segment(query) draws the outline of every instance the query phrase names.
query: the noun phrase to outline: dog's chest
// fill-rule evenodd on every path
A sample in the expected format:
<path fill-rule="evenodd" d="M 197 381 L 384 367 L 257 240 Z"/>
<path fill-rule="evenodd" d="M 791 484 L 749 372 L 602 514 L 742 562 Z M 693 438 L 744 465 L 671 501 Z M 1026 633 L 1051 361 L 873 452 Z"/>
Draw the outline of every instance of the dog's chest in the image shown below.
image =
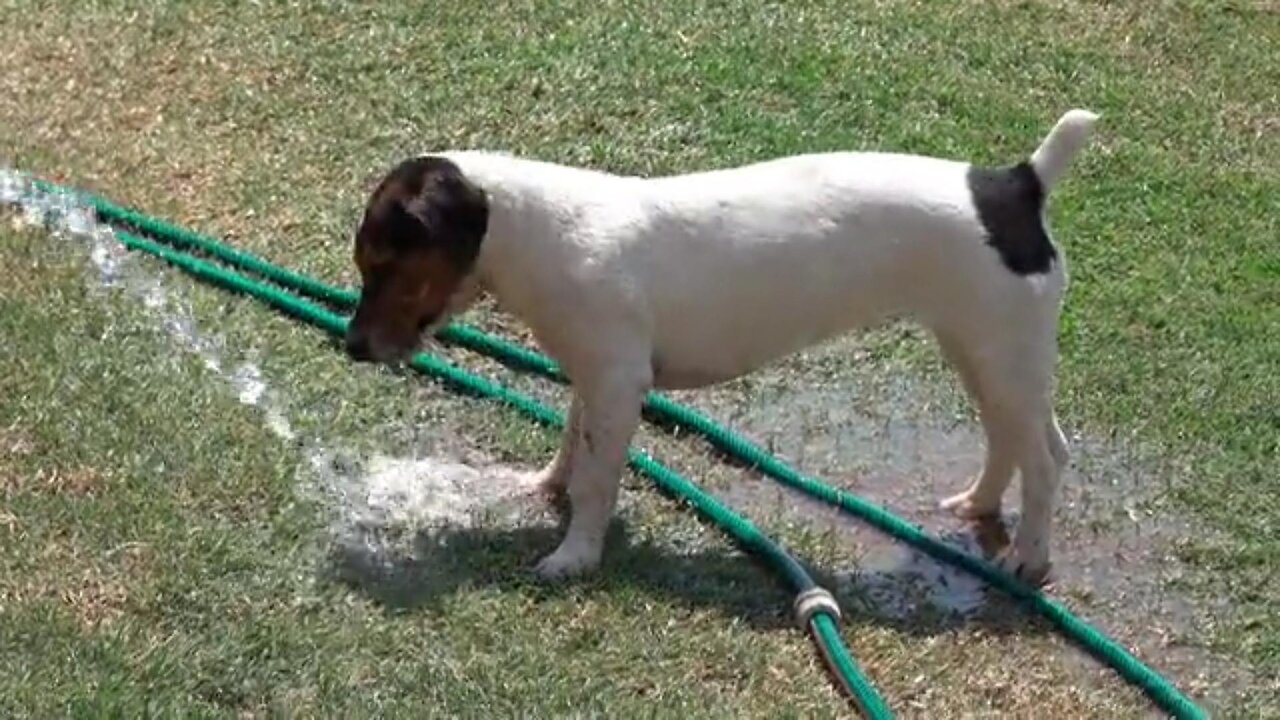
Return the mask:
<path fill-rule="evenodd" d="M 697 333 L 698 337 L 665 338 L 655 343 L 651 357 L 651 364 L 654 386 L 666 389 L 691 389 L 720 383 L 748 374 L 767 364 L 821 340 L 830 334 L 811 326 L 807 332 L 768 335 L 744 330 L 728 330 L 718 327 L 715 332 Z"/>
<path fill-rule="evenodd" d="M 701 358 L 679 357 L 671 357 L 655 352 L 651 360 L 653 384 L 656 388 L 671 390 L 699 388 L 727 381 L 748 371 L 729 367 L 722 358 L 705 359 L 709 362 L 698 362 Z"/>
<path fill-rule="evenodd" d="M 716 265 L 692 260 L 651 277 L 646 299 L 651 323 L 652 363 L 655 383 L 666 388 L 696 387 L 732 379 L 834 335 L 875 322 L 903 306 L 901 270 L 891 251 L 854 253 L 846 249 L 824 254 L 807 247 L 809 259 L 781 247 L 776 257 L 765 256 L 762 262 L 750 262 L 748 257 L 739 256 Z M 861 255 L 860 263 L 849 256 Z"/>

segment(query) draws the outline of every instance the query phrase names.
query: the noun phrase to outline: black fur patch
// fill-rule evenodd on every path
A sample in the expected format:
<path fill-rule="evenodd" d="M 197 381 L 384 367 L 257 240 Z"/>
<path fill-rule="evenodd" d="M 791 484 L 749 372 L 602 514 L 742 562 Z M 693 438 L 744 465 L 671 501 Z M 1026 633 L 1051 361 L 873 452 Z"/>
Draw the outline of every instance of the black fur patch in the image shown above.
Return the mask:
<path fill-rule="evenodd" d="M 487 228 L 489 210 L 487 200 L 482 192 L 468 181 L 456 164 L 447 159 L 432 155 L 405 160 L 390 171 L 376 190 L 366 216 L 366 223 L 379 229 L 378 236 L 394 250 L 403 251 L 418 247 L 425 248 L 436 247 L 443 248 L 461 272 L 468 271 L 478 255 L 479 247 Z"/>
<path fill-rule="evenodd" d="M 966 178 L 978 216 L 987 234 L 987 243 L 998 252 L 1003 263 L 1013 272 L 1019 275 L 1043 274 L 1049 271 L 1058 254 L 1045 230 L 1042 220 L 1042 212 L 1045 201 L 1043 187 L 1030 164 L 1024 162 L 1012 166 L 996 168 L 971 167 Z"/>

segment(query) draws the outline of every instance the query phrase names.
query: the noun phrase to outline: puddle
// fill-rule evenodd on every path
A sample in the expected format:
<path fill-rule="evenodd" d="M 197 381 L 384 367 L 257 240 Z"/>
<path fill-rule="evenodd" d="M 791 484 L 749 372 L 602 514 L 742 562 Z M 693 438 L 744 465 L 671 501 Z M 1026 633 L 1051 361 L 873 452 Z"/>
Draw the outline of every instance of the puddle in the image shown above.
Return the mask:
<path fill-rule="evenodd" d="M 1016 479 L 1005 497 L 1004 520 L 981 524 L 965 523 L 937 507 L 938 500 L 961 490 L 981 467 L 984 446 L 979 424 L 947 411 L 956 405 L 947 388 L 916 385 L 899 375 L 887 381 L 789 378 L 784 383 L 764 375 L 746 392 L 728 388 L 682 398 L 810 473 L 884 507 L 961 549 L 990 557 L 1007 543 L 1020 506 Z M 1156 507 L 1162 478 L 1131 448 L 1068 432 L 1073 461 L 1066 471 L 1055 520 L 1053 565 L 1048 592 L 1187 687 L 1225 699 L 1233 689 L 1249 686 L 1245 674 L 1205 648 L 1203 631 L 1226 606 L 1224 602 L 1192 601 L 1169 586 L 1185 572 L 1175 553 L 1178 543 L 1198 531 L 1186 521 Z M 841 598 L 857 603 L 859 611 L 904 626 L 926 621 L 946 627 L 983 618 L 1010 618 L 1008 600 L 965 573 L 943 565 L 831 507 L 747 471 L 716 491 L 731 507 L 759 521 L 802 522 L 843 542 L 856 562 L 832 569 Z"/>
<path fill-rule="evenodd" d="M 337 521 L 331 529 L 336 548 L 344 564 L 385 574 L 395 573 L 397 568 L 414 563 L 421 548 L 458 531 L 475 528 L 512 528 L 536 525 L 546 518 L 551 505 L 537 492 L 532 474 L 499 464 L 472 460 L 464 462 L 436 457 L 404 458 L 375 455 L 364 462 L 330 452 L 311 456 L 312 468 L 336 501 Z"/>

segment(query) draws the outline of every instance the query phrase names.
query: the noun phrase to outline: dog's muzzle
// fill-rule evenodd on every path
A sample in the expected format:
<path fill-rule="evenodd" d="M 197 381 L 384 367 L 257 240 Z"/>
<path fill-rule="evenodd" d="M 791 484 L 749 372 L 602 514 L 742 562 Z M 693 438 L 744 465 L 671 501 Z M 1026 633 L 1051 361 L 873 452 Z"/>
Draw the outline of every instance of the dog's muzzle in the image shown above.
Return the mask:
<path fill-rule="evenodd" d="M 358 362 L 365 362 L 372 361 L 374 358 L 371 346 L 367 335 L 363 333 L 349 329 L 345 337 L 345 349 L 348 355 L 354 360 Z"/>

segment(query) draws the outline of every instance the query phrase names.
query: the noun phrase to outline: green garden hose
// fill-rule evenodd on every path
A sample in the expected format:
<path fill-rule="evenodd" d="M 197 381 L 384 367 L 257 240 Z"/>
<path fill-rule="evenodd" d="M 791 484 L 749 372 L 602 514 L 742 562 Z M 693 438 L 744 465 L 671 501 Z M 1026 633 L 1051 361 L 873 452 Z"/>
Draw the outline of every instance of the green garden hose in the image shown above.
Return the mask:
<path fill-rule="evenodd" d="M 1059 630 L 1128 680 L 1144 690 L 1157 706 L 1175 718 L 1203 718 L 1208 716 L 1172 684 L 1105 635 L 1061 605 L 991 563 L 958 550 L 878 506 L 802 473 L 693 409 L 651 392 L 644 403 L 648 418 L 697 433 L 721 451 L 772 478 L 865 521 L 892 536 L 944 562 L 971 573 L 1022 602 L 1055 625 Z M 274 265 L 258 257 L 233 249 L 214 239 L 119 206 L 104 199 L 37 180 L 36 186 L 46 192 L 75 194 L 89 204 L 107 222 L 129 226 L 181 249 L 197 250 L 297 292 L 341 308 L 352 308 L 358 295 Z M 564 376 L 550 358 L 456 322 L 439 333 L 442 340 L 481 352 L 509 366 L 563 382 Z M 299 302 L 294 298 L 236 275 L 242 288 L 233 283 L 219 283 L 259 297 L 298 317 L 298 311 L 262 296 L 261 291 Z M 121 234 L 136 243 L 133 247 L 158 255 L 189 271 L 182 263 L 201 262 L 161 247 L 143 248 L 141 238 Z M 631 465 L 666 489 L 682 485 L 665 483 L 646 471 L 648 457 L 632 452 Z M 848 689 L 856 692 L 859 687 L 848 678 L 864 681 L 846 652 L 845 658 L 854 672 L 841 675 Z M 813 619 L 830 623 L 829 631 L 815 630 L 815 635 L 837 635 L 832 617 L 821 612 Z M 697 495 L 684 496 L 704 513 L 712 515 L 694 499 L 699 496 L 716 503 L 688 481 L 684 481 Z M 798 593 L 804 591 L 782 564 L 778 566 Z M 735 536 L 748 547 L 755 548 L 754 541 Z M 755 536 L 776 547 L 756 529 Z M 733 517 L 737 517 L 717 503 L 716 507 Z M 435 369 L 422 370 L 442 378 Z M 863 708 L 871 715 L 874 704 Z M 443 364 L 457 374 L 463 371 Z M 441 362 L 421 354 L 435 364 Z M 325 314 L 343 322 L 337 315 Z"/>

